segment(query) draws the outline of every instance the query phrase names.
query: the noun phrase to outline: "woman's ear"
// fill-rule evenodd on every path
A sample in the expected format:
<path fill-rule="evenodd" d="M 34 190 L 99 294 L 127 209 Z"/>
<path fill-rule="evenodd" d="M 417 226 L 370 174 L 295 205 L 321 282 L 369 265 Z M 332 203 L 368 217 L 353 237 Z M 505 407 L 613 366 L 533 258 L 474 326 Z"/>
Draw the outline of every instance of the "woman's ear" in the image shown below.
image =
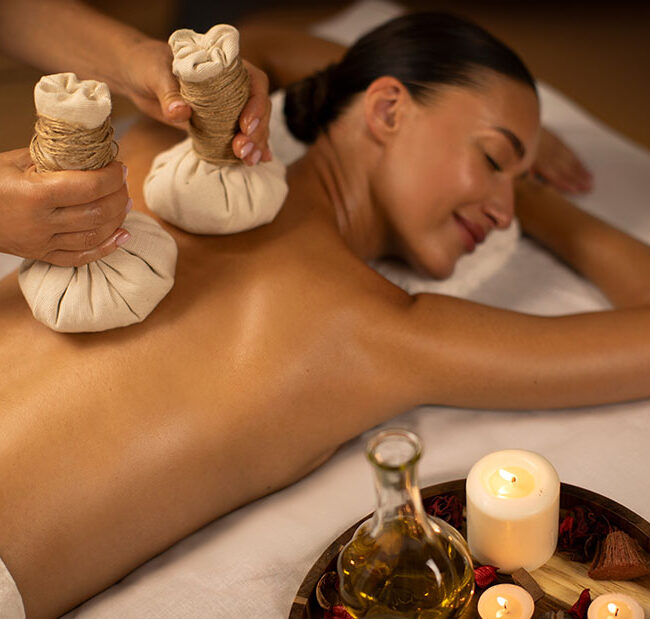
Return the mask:
<path fill-rule="evenodd" d="M 364 96 L 364 114 L 367 126 L 374 138 L 383 143 L 393 135 L 398 132 L 401 126 L 405 110 L 411 101 L 410 94 L 402 82 L 391 76 L 383 76 L 373 81 L 366 90 Z"/>

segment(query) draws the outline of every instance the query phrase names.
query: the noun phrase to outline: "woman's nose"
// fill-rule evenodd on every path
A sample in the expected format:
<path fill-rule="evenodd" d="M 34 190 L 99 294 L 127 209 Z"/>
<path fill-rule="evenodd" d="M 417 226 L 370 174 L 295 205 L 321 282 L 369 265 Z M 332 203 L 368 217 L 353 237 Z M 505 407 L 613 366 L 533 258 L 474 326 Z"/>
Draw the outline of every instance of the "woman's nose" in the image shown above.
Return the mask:
<path fill-rule="evenodd" d="M 512 181 L 509 179 L 502 179 L 491 198 L 487 200 L 484 207 L 484 211 L 487 216 L 495 222 L 497 228 L 502 229 L 508 228 L 514 217 L 514 190 Z"/>

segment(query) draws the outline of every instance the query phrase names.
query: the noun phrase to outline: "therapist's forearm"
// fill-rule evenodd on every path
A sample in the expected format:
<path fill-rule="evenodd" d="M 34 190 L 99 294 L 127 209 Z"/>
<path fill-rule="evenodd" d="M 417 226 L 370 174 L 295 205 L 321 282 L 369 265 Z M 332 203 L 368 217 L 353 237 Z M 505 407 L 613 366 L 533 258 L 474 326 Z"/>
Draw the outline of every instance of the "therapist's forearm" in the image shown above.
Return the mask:
<path fill-rule="evenodd" d="M 147 37 L 135 29 L 106 16 L 76 0 L 0 0 L 0 49 L 7 54 L 46 73 L 72 71 L 81 79 L 94 79 L 106 82 L 112 91 L 124 93 L 125 89 L 123 75 L 131 47 Z"/>

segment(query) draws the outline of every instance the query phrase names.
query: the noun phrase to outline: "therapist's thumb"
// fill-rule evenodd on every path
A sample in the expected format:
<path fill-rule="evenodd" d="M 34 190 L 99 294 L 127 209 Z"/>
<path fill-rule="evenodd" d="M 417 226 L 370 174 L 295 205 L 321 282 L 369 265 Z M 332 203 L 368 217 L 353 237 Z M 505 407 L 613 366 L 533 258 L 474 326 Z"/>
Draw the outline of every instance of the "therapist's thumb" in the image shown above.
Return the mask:
<path fill-rule="evenodd" d="M 178 83 L 171 73 L 166 79 L 162 80 L 156 91 L 157 96 L 159 100 L 163 117 L 168 123 L 182 123 L 188 121 L 191 115 L 191 108 L 183 99 L 180 93 Z"/>

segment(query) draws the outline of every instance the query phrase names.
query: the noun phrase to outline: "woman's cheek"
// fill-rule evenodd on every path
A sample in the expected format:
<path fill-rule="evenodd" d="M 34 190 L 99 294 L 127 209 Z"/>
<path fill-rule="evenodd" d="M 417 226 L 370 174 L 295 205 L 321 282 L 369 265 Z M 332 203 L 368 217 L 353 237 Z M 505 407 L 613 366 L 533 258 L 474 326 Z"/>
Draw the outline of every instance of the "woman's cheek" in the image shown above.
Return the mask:
<path fill-rule="evenodd" d="M 456 264 L 462 253 L 455 229 L 451 226 L 445 224 L 438 226 L 431 234 L 421 236 L 417 243 L 414 243 L 414 259 L 411 265 L 418 271 L 437 279 L 445 279 L 452 275 Z"/>
<path fill-rule="evenodd" d="M 488 198 L 490 191 L 492 177 L 486 165 L 478 165 L 475 163 L 459 170 L 458 181 L 459 194 L 462 194 L 462 204 L 467 204 L 480 203 L 484 201 Z"/>

